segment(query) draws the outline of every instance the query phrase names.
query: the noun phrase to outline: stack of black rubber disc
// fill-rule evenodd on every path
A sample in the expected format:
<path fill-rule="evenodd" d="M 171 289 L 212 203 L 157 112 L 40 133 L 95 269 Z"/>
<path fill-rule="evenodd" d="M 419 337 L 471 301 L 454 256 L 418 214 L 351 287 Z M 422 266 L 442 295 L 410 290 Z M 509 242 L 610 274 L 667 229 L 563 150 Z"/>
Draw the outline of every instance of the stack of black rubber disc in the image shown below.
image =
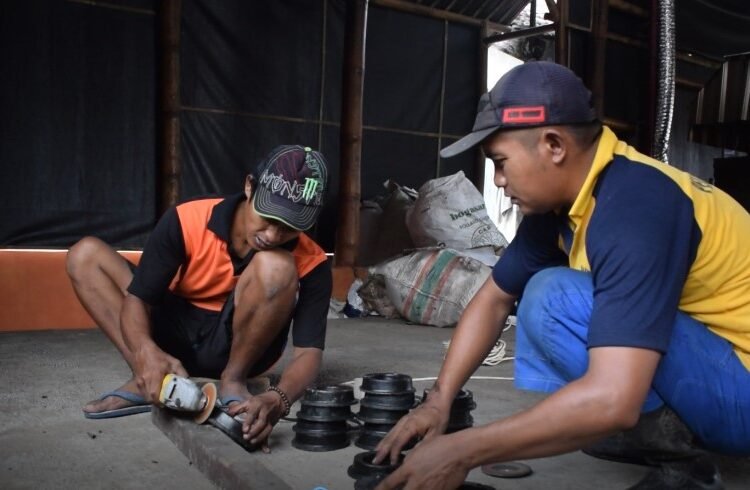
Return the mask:
<path fill-rule="evenodd" d="M 452 403 L 446 433 L 451 433 L 468 428 L 473 426 L 474 421 L 470 411 L 476 408 L 476 404 L 473 399 L 473 395 L 471 391 L 462 389 L 454 399 Z M 424 390 L 422 401 L 426 400 L 429 390 Z"/>
<path fill-rule="evenodd" d="M 379 483 L 398 468 L 403 463 L 404 455 L 400 453 L 398 462 L 395 464 L 391 464 L 387 456 L 384 461 L 379 464 L 372 463 L 376 453 L 373 451 L 362 452 L 355 455 L 353 463 L 349 467 L 347 471 L 348 475 L 355 480 L 354 490 L 374 490 Z M 494 487 L 478 483 L 465 481 L 456 490 L 494 490 Z"/>
<path fill-rule="evenodd" d="M 295 448 L 307 451 L 330 451 L 346 447 L 350 444 L 347 432 L 347 420 L 352 416 L 351 407 L 356 402 L 352 387 L 343 385 L 328 385 L 307 389 L 301 403 L 301 409 L 296 413 L 297 423 L 292 427 L 295 434 L 292 444 Z"/>
<path fill-rule="evenodd" d="M 360 409 L 356 417 L 364 423 L 354 444 L 364 449 L 372 450 L 397 422 L 402 417 L 407 414 L 414 405 L 415 396 L 410 375 L 396 373 L 374 373 L 363 376 L 361 388 L 365 395 L 360 402 Z"/>
<path fill-rule="evenodd" d="M 392 466 L 388 458 L 380 464 L 374 464 L 372 461 L 376 453 L 373 451 L 362 452 L 355 455 L 353 463 L 349 467 L 347 472 L 349 476 L 355 480 L 355 490 L 371 490 L 375 488 L 380 481 L 396 470 L 403 460 L 403 455 L 400 455 L 399 462 Z"/>

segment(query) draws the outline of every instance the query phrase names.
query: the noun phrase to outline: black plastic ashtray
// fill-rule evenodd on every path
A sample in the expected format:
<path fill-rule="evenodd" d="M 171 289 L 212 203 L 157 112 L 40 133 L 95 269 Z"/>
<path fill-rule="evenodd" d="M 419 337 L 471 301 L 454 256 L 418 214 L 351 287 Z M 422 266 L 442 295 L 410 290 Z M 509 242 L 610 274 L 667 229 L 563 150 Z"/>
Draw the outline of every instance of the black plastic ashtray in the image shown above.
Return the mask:
<path fill-rule="evenodd" d="M 373 451 L 358 453 L 354 458 L 353 464 L 348 468 L 347 473 L 352 479 L 359 480 L 366 477 L 386 476 L 396 470 L 403 461 L 404 457 L 403 454 L 400 455 L 398 463 L 392 466 L 388 458 L 380 464 L 374 464 L 372 461 L 376 453 Z"/>
<path fill-rule="evenodd" d="M 521 478 L 530 475 L 532 471 L 531 467 L 523 463 L 512 461 L 511 462 L 497 463 L 490 463 L 481 466 L 481 470 L 484 474 L 495 477 L 506 478 Z"/>
<path fill-rule="evenodd" d="M 374 432 L 362 430 L 354 441 L 354 445 L 360 448 L 368 450 L 374 450 L 387 433 L 378 432 Z"/>
<path fill-rule="evenodd" d="M 446 429 L 445 433 L 447 434 L 451 434 L 468 428 L 470 428 L 474 425 L 468 424 L 470 425 L 449 425 Z"/>
<path fill-rule="evenodd" d="M 466 481 L 460 485 L 456 490 L 494 490 L 496 489 L 492 486 L 480 483 Z"/>
<path fill-rule="evenodd" d="M 348 429 L 346 421 L 322 422 L 317 422 L 300 419 L 293 427 L 294 432 L 311 434 L 324 433 L 346 433 Z"/>
<path fill-rule="evenodd" d="M 318 422 L 322 422 L 345 421 L 352 417 L 351 407 L 348 405 L 339 407 L 337 406 L 316 406 L 303 403 L 300 409 L 295 416 L 299 419 Z"/>
<path fill-rule="evenodd" d="M 345 385 L 323 385 L 313 388 L 308 388 L 301 402 L 302 405 L 325 407 L 340 407 L 353 405 L 357 402 L 354 396 L 353 387 Z"/>
<path fill-rule="evenodd" d="M 354 442 L 355 446 L 369 450 L 374 450 L 378 444 L 388 433 L 393 426 L 384 424 L 371 424 L 365 423 L 361 429 L 358 436 Z M 408 450 L 414 447 L 418 441 L 418 438 L 412 438 L 403 448 L 404 450 Z"/>
<path fill-rule="evenodd" d="M 466 390 L 462 389 L 454 399 L 451 408 L 452 411 L 470 411 L 476 408 L 476 404 L 473 398 L 473 394 L 470 390 Z"/>
<path fill-rule="evenodd" d="M 376 475 L 363 477 L 359 479 L 355 480 L 354 490 L 374 490 L 381 481 L 386 478 L 387 475 L 378 474 Z"/>
<path fill-rule="evenodd" d="M 405 392 L 407 393 L 393 394 L 384 394 L 366 393 L 360 402 L 362 407 L 399 411 L 406 410 L 413 408 L 415 400 L 414 392 Z"/>
<path fill-rule="evenodd" d="M 349 439 L 346 433 L 340 434 L 340 433 L 313 435 L 297 432 L 292 441 L 292 446 L 301 450 L 315 452 L 322 452 L 340 449 L 349 446 Z"/>
<path fill-rule="evenodd" d="M 464 412 L 473 410 L 476 408 L 476 404 L 473 398 L 473 393 L 469 390 L 461 389 L 454 399 L 451 406 L 451 412 Z M 430 389 L 424 389 L 421 401 L 424 402 L 429 394 Z"/>
<path fill-rule="evenodd" d="M 413 393 L 414 389 L 412 383 L 412 378 L 406 374 L 394 373 L 371 373 L 364 376 L 361 385 L 361 390 L 366 393 L 383 394 L 392 394 Z"/>
<path fill-rule="evenodd" d="M 293 447 L 307 451 L 315 451 L 317 452 L 334 450 L 349 446 L 349 440 L 346 421 L 334 422 L 313 422 L 300 419 L 292 428 L 295 433 L 292 443 Z"/>
<path fill-rule="evenodd" d="M 451 413 L 448 423 L 449 428 L 456 426 L 467 427 L 472 426 L 474 422 L 473 416 L 468 412 L 461 414 L 457 414 Z"/>
<path fill-rule="evenodd" d="M 364 423 L 361 430 L 364 432 L 368 432 L 379 433 L 383 435 L 383 436 L 389 432 L 395 424 L 386 424 L 368 423 Z"/>
<path fill-rule="evenodd" d="M 357 415 L 358 419 L 366 423 L 375 424 L 396 424 L 404 415 L 408 414 L 408 409 L 402 410 L 390 410 L 372 407 L 367 405 L 362 405 Z"/>

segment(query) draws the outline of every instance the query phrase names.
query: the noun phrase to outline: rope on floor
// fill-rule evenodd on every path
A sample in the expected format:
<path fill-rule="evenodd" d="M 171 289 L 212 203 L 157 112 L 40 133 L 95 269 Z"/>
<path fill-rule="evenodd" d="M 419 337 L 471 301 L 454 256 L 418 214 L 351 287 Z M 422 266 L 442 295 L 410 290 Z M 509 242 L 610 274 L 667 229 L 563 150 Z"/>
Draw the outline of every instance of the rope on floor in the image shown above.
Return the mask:
<path fill-rule="evenodd" d="M 507 345 L 506 342 L 499 337 L 490 351 L 490 352 L 482 363 L 485 366 L 496 366 L 503 362 L 513 360 L 516 358 L 511 356 L 506 357 L 506 349 Z M 502 332 L 507 332 L 511 327 L 516 325 L 516 316 L 510 315 L 506 321 L 505 325 Z M 450 344 L 450 340 L 443 342 L 444 350 L 444 359 Z M 473 377 L 470 379 L 479 379 Z M 512 380 L 514 378 L 508 378 Z"/>

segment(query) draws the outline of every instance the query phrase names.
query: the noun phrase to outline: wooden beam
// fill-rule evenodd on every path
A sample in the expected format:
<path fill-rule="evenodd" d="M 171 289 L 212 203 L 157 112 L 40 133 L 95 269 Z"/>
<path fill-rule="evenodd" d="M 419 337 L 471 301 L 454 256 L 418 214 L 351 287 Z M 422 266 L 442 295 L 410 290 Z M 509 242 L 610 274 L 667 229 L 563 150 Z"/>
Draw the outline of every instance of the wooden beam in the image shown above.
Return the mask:
<path fill-rule="evenodd" d="M 504 31 L 509 29 L 507 26 L 460 14 L 424 5 L 412 3 L 402 0 L 370 0 L 373 5 L 418 15 L 435 18 L 436 19 L 477 26 L 481 26 L 483 22 L 487 22 L 488 26 L 492 29 L 498 31 Z"/>
<path fill-rule="evenodd" d="M 675 77 L 675 84 L 681 87 L 693 90 L 700 90 L 705 86 L 702 84 L 685 78 Z"/>
<path fill-rule="evenodd" d="M 546 24 L 538 26 L 509 31 L 485 37 L 482 41 L 486 44 L 490 44 L 511 39 L 534 36 L 554 31 L 556 28 L 556 24 Z"/>
<path fill-rule="evenodd" d="M 160 97 L 161 117 L 161 130 L 159 176 L 158 209 L 160 215 L 171 206 L 178 202 L 180 194 L 180 177 L 181 173 L 180 152 L 180 62 L 179 54 L 180 40 L 181 0 L 162 0 L 160 14 L 160 33 L 161 57 L 160 69 L 161 85 Z"/>
<path fill-rule="evenodd" d="M 70 3 L 74 3 L 103 8 L 122 11 L 132 13 L 146 15 L 154 15 L 155 13 L 154 9 L 132 7 L 114 4 L 114 3 L 105 2 L 94 0 L 64 0 Z"/>
<path fill-rule="evenodd" d="M 608 0 L 609 7 L 627 13 L 638 16 L 644 18 L 649 18 L 649 11 L 639 6 L 633 4 L 624 0 Z"/>
<path fill-rule="evenodd" d="M 368 0 L 349 0 L 346 2 L 344 47 L 343 87 L 340 138 L 340 180 L 334 266 L 339 267 L 352 267 L 356 264 L 359 242 L 359 216 L 361 192 L 362 108 L 365 65 L 366 32 Z"/>
<path fill-rule="evenodd" d="M 604 118 L 602 121 L 603 123 L 613 129 L 617 132 L 627 132 L 629 133 L 634 131 L 635 127 L 634 125 L 618 119 L 610 118 Z"/>
<path fill-rule="evenodd" d="M 549 16 L 553 22 L 557 22 L 559 19 L 559 10 L 557 5 L 554 0 L 545 0 L 545 2 L 548 8 Z"/>
<path fill-rule="evenodd" d="M 719 61 L 702 55 L 681 51 L 676 52 L 677 59 L 694 64 L 715 70 L 719 69 L 723 64 Z M 645 49 L 648 49 L 649 46 L 647 42 L 612 32 L 608 32 L 606 35 L 607 40 Z M 577 31 L 591 33 L 591 29 L 575 24 L 569 23 L 568 28 Z"/>

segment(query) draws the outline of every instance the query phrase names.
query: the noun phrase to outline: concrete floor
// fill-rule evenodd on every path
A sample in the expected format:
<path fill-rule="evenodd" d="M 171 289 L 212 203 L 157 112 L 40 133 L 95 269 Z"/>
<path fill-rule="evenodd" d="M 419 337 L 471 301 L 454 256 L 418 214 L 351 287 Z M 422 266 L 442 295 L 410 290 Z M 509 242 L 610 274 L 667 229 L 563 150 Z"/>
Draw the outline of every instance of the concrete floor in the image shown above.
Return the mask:
<path fill-rule="evenodd" d="M 99 394 L 119 386 L 130 373 L 102 333 L 92 330 L 0 333 L 0 452 L 0 488 L 138 488 L 151 487 L 193 489 L 216 488 L 212 482 L 153 423 L 149 414 L 99 421 L 84 419 L 79 407 Z M 418 394 L 432 383 L 418 379 L 436 376 L 442 360 L 443 342 L 449 339 L 453 330 L 410 325 L 397 321 L 370 318 L 330 320 L 324 367 L 320 377 L 322 382 L 346 382 L 370 372 L 394 371 L 412 375 Z M 282 421 L 272 434 L 272 454 L 247 453 L 210 426 L 199 428 L 219 441 L 219 453 L 250 462 L 264 470 L 245 488 L 269 488 L 263 482 L 263 473 L 293 489 L 353 489 L 353 482 L 345 473 L 360 448 L 353 446 L 332 452 L 314 453 L 293 449 L 291 423 Z M 515 480 L 491 478 L 474 469 L 468 480 L 490 485 L 497 489 L 623 489 L 639 480 L 646 470 L 641 467 L 605 462 L 577 452 L 558 457 L 526 461 L 535 471 L 531 476 Z M 515 390 L 511 381 L 495 379 L 471 379 L 465 387 L 473 391 L 477 407 L 473 414 L 477 426 L 508 415 L 540 399 L 539 395 Z M 747 488 L 750 459 L 718 458 L 727 490 Z M 481 367 L 476 376 L 512 377 L 512 361 L 493 367 Z M 513 352 L 513 329 L 504 336 L 509 341 L 508 356 Z"/>

